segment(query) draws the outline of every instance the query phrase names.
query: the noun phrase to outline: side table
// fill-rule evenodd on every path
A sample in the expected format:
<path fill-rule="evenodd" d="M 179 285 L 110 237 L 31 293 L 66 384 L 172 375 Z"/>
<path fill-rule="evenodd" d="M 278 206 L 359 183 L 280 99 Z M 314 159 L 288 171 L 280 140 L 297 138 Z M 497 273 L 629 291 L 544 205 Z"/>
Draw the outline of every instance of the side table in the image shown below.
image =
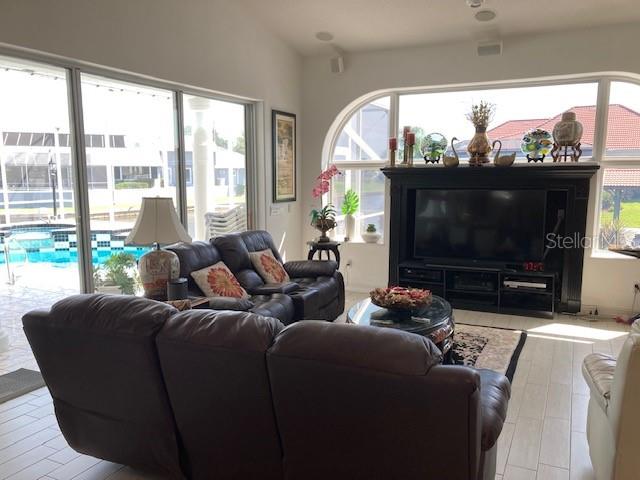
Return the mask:
<path fill-rule="evenodd" d="M 338 265 L 338 269 L 340 266 L 340 258 L 339 247 L 341 244 L 341 242 L 332 241 L 324 242 L 312 241 L 308 241 L 307 244 L 309 247 L 308 260 L 312 260 L 317 251 L 318 253 L 318 259 L 322 260 L 323 253 L 321 252 L 326 252 L 326 260 L 330 260 L 330 252 L 332 252 Z"/>

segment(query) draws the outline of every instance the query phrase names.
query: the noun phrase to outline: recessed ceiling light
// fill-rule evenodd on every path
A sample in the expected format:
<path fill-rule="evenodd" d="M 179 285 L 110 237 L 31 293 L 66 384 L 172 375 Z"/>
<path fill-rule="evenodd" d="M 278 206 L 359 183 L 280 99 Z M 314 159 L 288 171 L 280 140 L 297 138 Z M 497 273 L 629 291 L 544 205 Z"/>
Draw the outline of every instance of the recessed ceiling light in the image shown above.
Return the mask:
<path fill-rule="evenodd" d="M 326 42 L 332 41 L 334 37 L 330 32 L 320 31 L 322 32 L 317 32 L 315 36 L 318 40 Z"/>
<path fill-rule="evenodd" d="M 496 18 L 497 15 L 496 15 L 495 11 L 491 10 L 480 10 L 482 11 L 478 11 L 475 15 L 476 20 L 480 21 L 481 22 L 487 22 L 492 20 Z"/>
<path fill-rule="evenodd" d="M 466 0 L 467 5 L 472 8 L 479 8 L 484 2 L 484 0 Z"/>

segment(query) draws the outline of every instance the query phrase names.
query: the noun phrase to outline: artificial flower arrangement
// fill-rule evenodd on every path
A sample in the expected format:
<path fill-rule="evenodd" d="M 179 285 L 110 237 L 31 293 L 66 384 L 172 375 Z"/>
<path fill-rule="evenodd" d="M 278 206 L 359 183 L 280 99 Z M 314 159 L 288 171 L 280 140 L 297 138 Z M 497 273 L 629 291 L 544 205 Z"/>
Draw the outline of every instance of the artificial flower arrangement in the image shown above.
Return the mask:
<path fill-rule="evenodd" d="M 395 309 L 410 310 L 420 308 L 430 304 L 432 299 L 431 291 L 423 289 L 399 287 L 377 288 L 370 292 L 371 302 L 380 307 L 390 309 Z"/>
<path fill-rule="evenodd" d="M 326 233 L 337 225 L 335 218 L 336 212 L 333 204 L 328 204 L 320 209 L 312 209 L 310 214 L 311 218 L 311 225 L 322 232 L 318 240 L 321 242 L 326 242 L 330 240 Z M 312 190 L 312 197 L 318 198 L 330 191 L 330 182 L 333 177 L 341 173 L 336 166 L 332 164 L 316 178 L 316 182 Z"/>

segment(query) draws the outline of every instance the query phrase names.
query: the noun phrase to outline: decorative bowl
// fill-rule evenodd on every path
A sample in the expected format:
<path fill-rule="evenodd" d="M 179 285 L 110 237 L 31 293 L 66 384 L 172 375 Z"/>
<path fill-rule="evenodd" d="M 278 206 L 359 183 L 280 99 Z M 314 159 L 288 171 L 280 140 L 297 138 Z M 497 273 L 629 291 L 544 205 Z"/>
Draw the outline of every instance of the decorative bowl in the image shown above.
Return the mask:
<path fill-rule="evenodd" d="M 376 288 L 370 292 L 371 303 L 380 307 L 392 310 L 412 310 L 420 308 L 430 304 L 432 299 L 431 291 L 422 289 L 400 287 L 396 287 L 380 288 Z"/>

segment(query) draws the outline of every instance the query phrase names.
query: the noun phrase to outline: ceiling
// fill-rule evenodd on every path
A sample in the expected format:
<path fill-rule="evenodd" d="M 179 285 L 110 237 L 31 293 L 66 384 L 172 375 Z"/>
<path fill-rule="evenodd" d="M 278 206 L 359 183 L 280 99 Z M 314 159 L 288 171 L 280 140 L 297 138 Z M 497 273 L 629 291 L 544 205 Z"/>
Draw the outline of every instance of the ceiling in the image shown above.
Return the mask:
<path fill-rule="evenodd" d="M 334 35 L 334 44 L 348 52 L 354 52 L 440 43 L 468 39 L 479 39 L 495 34 L 502 36 L 520 35 L 565 29 L 640 21 L 640 0 L 486 0 L 480 9 L 470 9 L 464 0 L 238 0 L 269 29 L 302 54 L 313 55 L 331 52 L 331 45 L 315 38 L 316 32 L 327 31 Z M 498 15 L 493 21 L 482 23 L 473 18 L 477 11 L 485 8 L 494 10 Z"/>

